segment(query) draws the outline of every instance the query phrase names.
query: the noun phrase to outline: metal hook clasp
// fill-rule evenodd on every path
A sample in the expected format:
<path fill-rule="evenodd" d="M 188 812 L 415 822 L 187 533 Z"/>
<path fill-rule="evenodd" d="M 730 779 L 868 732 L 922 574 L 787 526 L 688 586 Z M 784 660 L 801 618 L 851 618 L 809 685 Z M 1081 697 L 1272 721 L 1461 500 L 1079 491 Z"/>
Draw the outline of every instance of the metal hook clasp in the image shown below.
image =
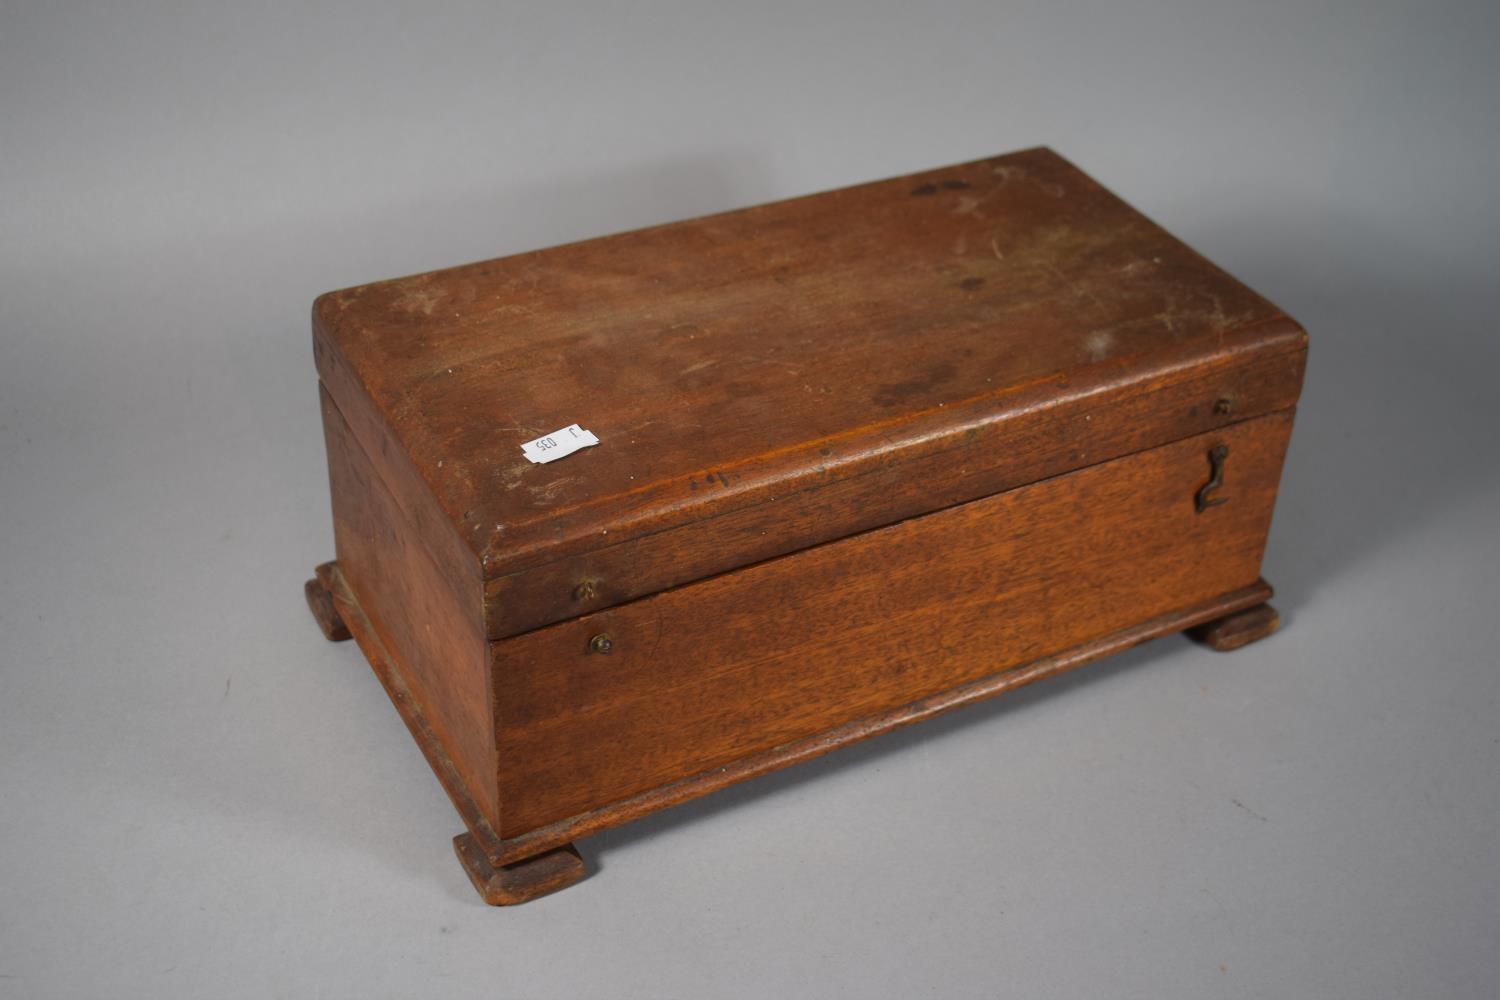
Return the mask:
<path fill-rule="evenodd" d="M 1195 510 L 1200 514 L 1210 507 L 1227 502 L 1228 497 L 1211 497 L 1212 493 L 1223 486 L 1224 465 L 1229 453 L 1228 445 L 1220 443 L 1213 446 L 1209 452 L 1211 471 L 1210 479 L 1195 494 Z"/>

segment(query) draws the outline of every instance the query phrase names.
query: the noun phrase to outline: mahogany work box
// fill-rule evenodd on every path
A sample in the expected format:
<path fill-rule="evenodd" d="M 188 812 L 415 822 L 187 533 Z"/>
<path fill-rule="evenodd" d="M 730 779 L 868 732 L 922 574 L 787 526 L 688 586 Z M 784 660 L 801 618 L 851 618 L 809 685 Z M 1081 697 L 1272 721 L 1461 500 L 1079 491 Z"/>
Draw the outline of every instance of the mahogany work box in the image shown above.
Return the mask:
<path fill-rule="evenodd" d="M 1307 336 L 1293 320 L 1132 209 L 1054 152 L 1036 149 L 891 180 L 330 293 L 314 304 L 313 333 L 330 473 L 336 555 L 306 587 L 309 603 L 329 639 L 355 638 L 465 821 L 456 852 L 488 903 L 518 903 L 580 880 L 585 869 L 571 841 L 699 795 L 1183 629 L 1221 650 L 1267 635 L 1277 623 L 1260 567 L 1304 368 Z"/>

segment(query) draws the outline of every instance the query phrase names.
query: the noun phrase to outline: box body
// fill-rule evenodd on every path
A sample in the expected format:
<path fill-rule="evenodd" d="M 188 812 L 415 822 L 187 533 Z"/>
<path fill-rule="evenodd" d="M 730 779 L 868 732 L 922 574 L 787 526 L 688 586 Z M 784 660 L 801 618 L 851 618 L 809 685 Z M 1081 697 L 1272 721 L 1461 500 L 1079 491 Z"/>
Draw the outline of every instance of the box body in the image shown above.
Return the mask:
<path fill-rule="evenodd" d="M 334 293 L 319 299 L 313 319 L 332 487 L 337 563 L 325 581 L 492 865 L 515 863 L 617 822 L 1140 641 L 1264 602 L 1260 564 L 1304 365 L 1307 338 L 1295 323 L 1047 150 L 1036 150 L 816 196 Z M 575 421 L 597 433 L 601 444 L 545 466 L 526 461 L 520 443 Z"/>

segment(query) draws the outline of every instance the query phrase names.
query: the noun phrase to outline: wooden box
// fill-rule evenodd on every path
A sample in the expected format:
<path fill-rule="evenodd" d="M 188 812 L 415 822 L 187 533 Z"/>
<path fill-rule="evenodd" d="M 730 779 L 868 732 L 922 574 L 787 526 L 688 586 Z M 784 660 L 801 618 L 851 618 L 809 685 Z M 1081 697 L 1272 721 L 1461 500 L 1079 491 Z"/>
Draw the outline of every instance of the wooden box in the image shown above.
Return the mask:
<path fill-rule="evenodd" d="M 1306 335 L 1294 321 L 1044 148 L 827 193 L 331 293 L 315 302 L 313 328 L 331 480 L 336 556 L 307 586 L 308 601 L 329 638 L 355 637 L 469 828 L 454 841 L 463 864 L 489 903 L 515 903 L 575 882 L 584 873 L 573 839 L 1174 631 L 1190 629 L 1215 648 L 1234 648 L 1275 628 L 1260 564 L 1304 368 Z M 532 462 L 522 444 L 578 423 L 599 442 L 549 463 Z"/>

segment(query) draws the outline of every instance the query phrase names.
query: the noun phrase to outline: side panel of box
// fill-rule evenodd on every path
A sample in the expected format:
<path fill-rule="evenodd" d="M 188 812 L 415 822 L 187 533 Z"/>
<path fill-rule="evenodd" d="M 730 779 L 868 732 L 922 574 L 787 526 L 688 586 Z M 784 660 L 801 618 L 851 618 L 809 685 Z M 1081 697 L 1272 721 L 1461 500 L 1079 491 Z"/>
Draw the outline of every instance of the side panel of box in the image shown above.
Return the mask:
<path fill-rule="evenodd" d="M 1292 421 L 1287 410 L 697 583 L 492 644 L 504 836 L 509 839 L 748 757 L 1255 586 Z M 1216 502 L 1199 511 L 1196 499 L 1213 478 L 1212 448 L 1227 445 L 1221 484 L 1204 496 Z M 609 653 L 589 652 L 594 636 L 608 636 Z"/>
<path fill-rule="evenodd" d="M 442 572 L 367 457 L 327 390 L 319 386 L 329 465 L 337 560 L 341 573 L 388 650 L 401 677 L 476 804 L 492 824 L 498 824 L 495 753 L 480 586 L 477 580 L 455 581 Z"/>

